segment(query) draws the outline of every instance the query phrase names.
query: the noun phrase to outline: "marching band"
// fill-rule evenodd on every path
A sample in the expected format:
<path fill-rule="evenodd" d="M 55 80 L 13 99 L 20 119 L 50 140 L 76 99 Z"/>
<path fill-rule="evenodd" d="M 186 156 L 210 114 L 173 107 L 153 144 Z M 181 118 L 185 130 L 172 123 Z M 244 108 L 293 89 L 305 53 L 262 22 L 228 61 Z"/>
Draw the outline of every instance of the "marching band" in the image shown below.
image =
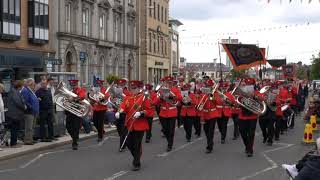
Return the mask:
<path fill-rule="evenodd" d="M 229 118 L 233 119 L 233 141 L 241 135 L 247 157 L 252 157 L 254 150 L 254 141 L 257 122 L 261 129 L 263 138 L 262 142 L 272 147 L 273 140 L 279 141 L 280 135 L 289 128 L 294 128 L 294 114 L 297 110 L 296 101 L 298 90 L 294 82 L 264 80 L 260 82 L 256 79 L 247 77 L 231 82 L 217 82 L 208 78 L 186 84 L 183 78 L 176 79 L 170 75 L 161 79 L 161 84 L 155 87 L 137 80 L 120 79 L 112 83 L 106 88 L 103 80 L 97 80 L 98 87 L 92 87 L 87 95 L 84 88 L 79 87 L 78 80 L 68 80 L 73 90 L 69 91 L 61 82 L 55 94 L 56 103 L 66 110 L 66 127 L 72 139 L 72 149 L 78 150 L 79 131 L 81 120 L 84 116 L 91 116 L 98 133 L 98 142 L 102 141 L 104 132 L 104 119 L 106 111 L 112 109 L 115 114 L 117 131 L 120 137 L 120 153 L 127 147 L 133 156 L 133 170 L 139 170 L 141 166 L 140 160 L 142 153 L 142 139 L 146 132 L 145 142 L 150 144 L 152 135 L 152 125 L 154 117 L 158 116 L 165 137 L 167 141 L 167 153 L 173 149 L 176 123 L 184 125 L 186 142 L 191 142 L 192 131 L 194 127 L 196 138 L 200 137 L 202 125 L 207 139 L 205 153 L 213 153 L 215 127 L 217 123 L 221 138 L 221 143 L 225 145 Z M 85 98 L 88 97 L 89 105 Z"/>

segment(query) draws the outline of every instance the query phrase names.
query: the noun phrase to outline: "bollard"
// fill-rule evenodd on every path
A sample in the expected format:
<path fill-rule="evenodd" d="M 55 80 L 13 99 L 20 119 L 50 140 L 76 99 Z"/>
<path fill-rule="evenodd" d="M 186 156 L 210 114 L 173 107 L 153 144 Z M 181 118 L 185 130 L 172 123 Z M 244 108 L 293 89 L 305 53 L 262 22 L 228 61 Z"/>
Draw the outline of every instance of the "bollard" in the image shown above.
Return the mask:
<path fill-rule="evenodd" d="M 311 144 L 309 145 L 311 145 L 315 144 L 315 140 L 314 140 L 312 128 L 311 124 L 306 124 L 305 128 L 304 133 L 303 143 L 307 145 Z"/>
<path fill-rule="evenodd" d="M 311 117 L 310 115 L 310 122 L 312 129 L 312 131 L 318 131 L 317 122 L 317 116 L 316 115 L 312 115 Z"/>

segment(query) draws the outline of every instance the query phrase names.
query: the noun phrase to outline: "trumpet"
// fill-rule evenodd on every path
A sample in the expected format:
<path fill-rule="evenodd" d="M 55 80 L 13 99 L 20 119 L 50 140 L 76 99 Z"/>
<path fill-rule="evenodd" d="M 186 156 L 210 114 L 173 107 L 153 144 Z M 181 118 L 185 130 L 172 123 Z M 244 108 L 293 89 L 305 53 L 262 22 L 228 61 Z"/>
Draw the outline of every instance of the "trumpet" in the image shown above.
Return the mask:
<path fill-rule="evenodd" d="M 183 104 L 187 105 L 191 103 L 192 101 L 192 100 L 189 96 L 189 92 L 187 91 L 182 91 L 181 93 L 183 97 L 182 102 Z"/>
<path fill-rule="evenodd" d="M 90 110 L 91 110 L 91 106 L 89 102 L 90 101 L 85 100 L 85 99 L 80 101 L 76 100 L 78 97 L 79 96 L 66 88 L 64 83 L 62 82 L 61 81 L 58 85 L 54 95 L 54 97 L 53 99 L 56 104 L 65 110 L 79 117 L 84 117 L 89 114 Z M 72 99 L 74 100 L 69 100 Z"/>
<path fill-rule="evenodd" d="M 213 95 L 214 95 L 214 94 L 219 86 L 219 83 L 216 83 L 212 91 L 213 92 L 208 93 L 210 94 L 205 94 L 201 99 L 197 106 L 196 107 L 197 110 L 202 111 L 204 107 L 204 106 L 210 97 L 208 96 Z"/>

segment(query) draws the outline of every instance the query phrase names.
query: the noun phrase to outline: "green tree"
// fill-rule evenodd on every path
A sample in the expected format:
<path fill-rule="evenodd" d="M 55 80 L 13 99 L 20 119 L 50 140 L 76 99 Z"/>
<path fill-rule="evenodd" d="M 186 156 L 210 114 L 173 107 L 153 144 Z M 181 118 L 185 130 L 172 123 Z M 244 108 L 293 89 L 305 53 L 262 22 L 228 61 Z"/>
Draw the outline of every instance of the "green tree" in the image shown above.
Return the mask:
<path fill-rule="evenodd" d="M 112 75 L 108 75 L 106 78 L 106 81 L 110 84 L 114 82 L 115 81 L 119 80 L 120 78 L 118 76 L 114 75 L 110 74 Z"/>
<path fill-rule="evenodd" d="M 231 71 L 231 80 L 235 80 L 236 78 L 240 77 L 247 72 L 246 71 L 246 70 L 235 71 L 233 68 Z"/>
<path fill-rule="evenodd" d="M 317 55 L 313 55 L 311 61 L 312 61 L 311 70 L 311 78 L 312 80 L 319 79 L 320 79 L 320 51 Z"/>

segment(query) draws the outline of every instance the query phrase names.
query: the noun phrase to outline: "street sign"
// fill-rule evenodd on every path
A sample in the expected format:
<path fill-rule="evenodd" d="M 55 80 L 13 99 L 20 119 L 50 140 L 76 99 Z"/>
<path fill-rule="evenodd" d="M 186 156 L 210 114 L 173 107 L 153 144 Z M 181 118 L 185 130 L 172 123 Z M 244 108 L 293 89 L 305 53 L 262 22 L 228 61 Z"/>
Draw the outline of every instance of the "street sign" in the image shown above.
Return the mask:
<path fill-rule="evenodd" d="M 84 62 L 86 59 L 86 54 L 87 56 L 86 52 L 80 52 L 79 57 L 80 61 Z"/>
<path fill-rule="evenodd" d="M 46 63 L 46 64 L 57 65 L 62 65 L 62 59 L 48 58 L 45 59 Z"/>

